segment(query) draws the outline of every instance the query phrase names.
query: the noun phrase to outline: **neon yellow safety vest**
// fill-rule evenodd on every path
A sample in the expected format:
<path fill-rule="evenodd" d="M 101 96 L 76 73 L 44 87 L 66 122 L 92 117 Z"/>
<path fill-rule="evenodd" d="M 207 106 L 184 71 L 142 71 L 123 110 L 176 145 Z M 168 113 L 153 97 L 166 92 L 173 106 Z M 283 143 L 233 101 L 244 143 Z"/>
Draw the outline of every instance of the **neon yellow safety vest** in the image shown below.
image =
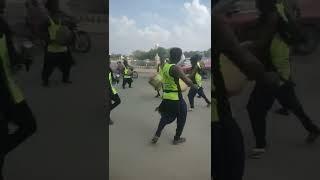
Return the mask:
<path fill-rule="evenodd" d="M 174 76 L 173 78 L 170 74 L 170 68 L 176 64 L 167 64 L 167 63 L 163 66 L 162 73 L 163 91 L 163 96 L 162 98 L 166 100 L 179 100 L 179 92 L 178 87 L 175 81 Z"/>
<path fill-rule="evenodd" d="M 276 35 L 273 39 L 271 44 L 270 53 L 271 58 L 273 66 L 274 66 L 281 77 L 286 80 L 289 80 L 291 72 L 290 63 L 289 61 L 290 57 L 290 49 L 288 45 L 281 39 L 279 35 Z"/>
<path fill-rule="evenodd" d="M 197 72 L 195 75 L 195 80 L 198 86 L 201 87 L 202 87 L 202 76 Z M 201 66 L 199 60 L 197 63 L 198 68 L 201 69 Z"/>
<path fill-rule="evenodd" d="M 126 67 L 125 66 L 124 73 L 124 78 L 131 78 L 131 76 L 129 74 L 129 69 Z"/>
<path fill-rule="evenodd" d="M 162 78 L 163 76 L 163 68 L 165 64 L 168 64 L 166 63 L 165 62 L 163 66 L 160 65 L 158 68 L 159 68 L 159 74 Z M 162 80 L 161 79 L 161 81 L 162 81 Z"/>
<path fill-rule="evenodd" d="M 16 83 L 11 70 L 10 59 L 8 51 L 6 38 L 4 34 L 3 33 L 3 37 L 0 40 L 0 54 L 1 58 L 0 59 L 1 67 L 0 67 L 4 72 L 6 79 L 6 80 L 10 93 L 15 104 L 17 104 L 23 101 L 24 99 L 23 93 Z"/>
<path fill-rule="evenodd" d="M 50 40 L 54 40 L 53 41 L 57 38 L 56 37 L 58 31 L 61 27 L 61 21 L 59 21 L 59 24 L 56 24 L 51 17 L 49 17 L 50 25 L 48 29 L 50 38 Z M 67 46 L 62 46 L 56 43 L 52 42 L 50 43 L 49 43 L 48 47 L 48 51 L 54 53 L 66 52 L 67 50 Z"/>
<path fill-rule="evenodd" d="M 112 75 L 110 71 L 109 76 L 109 78 L 110 86 L 112 90 L 113 95 L 114 94 L 117 94 L 117 92 L 115 88 L 113 87 L 112 82 Z"/>
<path fill-rule="evenodd" d="M 202 87 L 202 78 L 200 74 L 198 73 L 196 73 L 195 76 L 195 80 L 198 86 L 201 87 Z"/>

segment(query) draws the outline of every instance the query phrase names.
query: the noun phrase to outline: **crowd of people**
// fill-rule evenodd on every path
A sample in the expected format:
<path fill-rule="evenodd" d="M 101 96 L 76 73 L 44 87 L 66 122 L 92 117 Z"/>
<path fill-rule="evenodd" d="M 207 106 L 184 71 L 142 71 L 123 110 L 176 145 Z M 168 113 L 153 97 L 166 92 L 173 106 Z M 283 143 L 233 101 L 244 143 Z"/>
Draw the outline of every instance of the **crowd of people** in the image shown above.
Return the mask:
<path fill-rule="evenodd" d="M 186 90 L 186 86 L 190 87 L 188 97 L 190 104 L 190 111 L 194 110 L 194 99 L 197 94 L 204 99 L 208 107 L 210 107 L 211 103 L 204 93 L 202 82 L 202 76 L 204 68 L 200 63 L 202 56 L 198 54 L 191 57 L 192 70 L 190 74 L 186 75 L 178 64 L 182 60 L 183 54 L 181 48 L 170 48 L 170 57 L 167 59 L 163 57 L 160 58 L 160 63 L 156 66 L 157 70 L 157 74 L 150 79 L 154 80 L 157 83 L 153 85 L 157 93 L 156 98 L 161 97 L 162 100 L 160 104 L 156 109 L 159 113 L 161 117 L 156 131 L 151 141 L 154 144 L 156 144 L 161 135 L 162 130 L 169 124 L 170 124 L 176 120 L 177 124 L 176 134 L 173 139 L 173 144 L 179 144 L 185 142 L 187 138 L 181 137 L 187 118 L 188 109 L 182 93 Z M 109 90 L 109 97 L 111 100 L 110 110 L 112 110 L 120 104 L 120 99 L 118 93 L 117 93 L 113 84 L 118 83 L 118 79 L 113 75 L 113 71 L 122 76 L 123 80 L 123 89 L 125 89 L 125 84 L 128 82 L 132 82 L 132 72 L 127 73 L 129 68 L 127 60 L 124 60 L 123 66 L 121 62 L 117 62 L 117 67 L 113 70 L 110 65 L 110 61 L 109 59 L 108 70 L 109 76 L 108 80 Z M 108 112 L 108 119 L 110 126 L 113 122 L 110 117 L 110 112 Z M 129 87 L 131 87 L 131 83 L 129 83 Z"/>
<path fill-rule="evenodd" d="M 1 145 L 0 156 L 0 180 L 4 179 L 2 172 L 6 156 L 13 150 L 36 132 L 37 128 L 36 120 L 21 89 L 15 80 L 15 72 L 18 66 L 27 64 L 30 65 L 30 59 L 24 57 L 21 53 L 16 51 L 13 40 L 13 36 L 15 35 L 4 16 L 5 9 L 7 4 L 6 0 L 0 0 L 0 108 L 0 141 Z M 50 83 L 49 79 L 55 68 L 59 68 L 62 73 L 62 82 L 66 84 L 70 84 L 70 74 L 71 68 L 74 63 L 72 55 L 69 46 L 72 39 L 72 36 L 68 27 L 62 20 L 61 13 L 58 0 L 48 0 L 44 1 L 30 0 L 26 0 L 26 7 L 29 8 L 32 6 L 42 10 L 32 17 L 39 17 L 42 21 L 32 28 L 31 32 L 45 43 L 44 50 L 44 62 L 41 76 L 42 78 L 42 86 L 49 87 Z M 9 128 L 9 124 L 14 124 L 18 128 L 12 132 Z"/>
<path fill-rule="evenodd" d="M 232 114 L 230 104 L 228 98 L 233 95 L 238 95 L 230 92 L 235 92 L 226 87 L 226 83 L 222 73 L 221 55 L 225 56 L 246 75 L 248 80 L 255 81 L 255 86 L 250 96 L 247 106 L 248 113 L 256 143 L 249 155 L 249 158 L 259 159 L 263 157 L 268 146 L 268 142 L 266 138 L 266 117 L 276 99 L 284 107 L 278 111 L 282 114 L 287 114 L 286 110 L 292 112 L 299 120 L 308 133 L 306 139 L 306 143 L 314 143 L 320 135 L 319 127 L 315 123 L 306 113 L 302 105 L 299 101 L 294 90 L 295 84 L 292 80 L 291 76 L 290 61 L 291 56 L 290 49 L 296 43 L 300 43 L 304 41 L 303 34 L 299 27 L 295 16 L 290 11 L 290 3 L 285 0 L 255 0 L 256 6 L 259 12 L 259 15 L 255 31 L 257 35 L 249 42 L 242 46 L 232 27 L 227 20 L 227 15 L 230 7 L 226 1 L 221 1 L 215 0 L 214 5 L 212 18 L 213 24 L 213 32 L 214 36 L 213 41 L 214 50 L 213 57 L 213 67 L 212 96 L 214 104 L 212 111 L 212 178 L 215 180 L 239 180 L 243 179 L 245 167 L 245 159 L 244 142 L 242 132 Z"/>

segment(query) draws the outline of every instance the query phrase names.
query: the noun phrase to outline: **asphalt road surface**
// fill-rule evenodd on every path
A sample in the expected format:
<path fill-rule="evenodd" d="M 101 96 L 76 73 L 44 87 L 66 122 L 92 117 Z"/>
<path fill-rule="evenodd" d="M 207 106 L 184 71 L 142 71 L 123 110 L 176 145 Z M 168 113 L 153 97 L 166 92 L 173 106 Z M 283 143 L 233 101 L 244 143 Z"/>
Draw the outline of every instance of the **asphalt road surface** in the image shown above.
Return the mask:
<path fill-rule="evenodd" d="M 38 125 L 38 132 L 15 150 L 9 154 L 6 163 L 4 173 L 8 180 L 86 180 L 90 179 L 95 180 L 104 180 L 108 179 L 107 169 L 108 163 L 108 125 L 105 119 L 105 111 L 104 107 L 105 93 L 105 62 L 106 54 L 105 49 L 107 41 L 106 34 L 92 35 L 93 48 L 88 54 L 74 54 L 77 64 L 72 71 L 71 78 L 73 84 L 64 86 L 61 82 L 61 73 L 57 70 L 52 74 L 52 88 L 45 88 L 41 86 L 41 80 L 40 76 L 42 67 L 43 55 L 38 56 L 35 60 L 35 64 L 31 68 L 30 73 L 22 72 L 18 75 L 19 83 L 23 89 L 28 102 L 35 115 Z"/>
<path fill-rule="evenodd" d="M 308 145 L 303 141 L 307 134 L 298 120 L 293 114 L 288 117 L 275 114 L 273 112 L 279 105 L 275 104 L 267 119 L 268 131 L 267 129 L 269 147 L 264 157 L 259 160 L 247 160 L 246 165 L 245 180 L 299 180 L 303 179 L 310 180 L 316 180 L 320 179 L 319 169 L 320 161 L 320 139 L 314 145 Z M 315 122 L 320 125 L 319 103 L 320 97 L 319 95 L 320 89 L 318 78 L 320 75 L 319 67 L 320 69 L 320 51 L 319 51 L 312 55 L 304 57 L 294 57 L 292 66 L 293 72 L 293 78 L 297 85 L 296 88 L 296 92 L 306 111 Z M 246 110 L 246 106 L 251 89 L 249 88 L 243 95 L 232 99 L 234 115 L 242 128 L 245 138 L 247 153 L 254 145 L 253 135 Z"/>
<path fill-rule="evenodd" d="M 160 115 L 153 110 L 160 104 L 161 99 L 155 98 L 156 92 L 148 83 L 148 79 L 145 77 L 140 78 L 134 81 L 132 89 L 124 89 L 118 87 L 122 103 L 112 112 L 111 117 L 115 123 L 110 129 L 109 138 L 110 142 L 109 154 L 110 180 L 206 180 L 210 180 L 210 163 L 211 159 L 210 150 L 210 138 L 211 134 L 210 125 L 210 113 L 211 108 L 206 107 L 205 101 L 201 99 L 195 98 L 195 110 L 192 112 L 188 112 L 187 122 L 182 136 L 187 138 L 186 143 L 179 145 L 172 145 L 173 137 L 175 133 L 176 121 L 165 128 L 160 139 L 156 145 L 151 144 L 150 142 L 154 134 L 160 119 Z M 205 83 L 206 96 L 210 97 L 210 82 L 208 79 Z M 184 97 L 188 104 L 188 98 Z"/>

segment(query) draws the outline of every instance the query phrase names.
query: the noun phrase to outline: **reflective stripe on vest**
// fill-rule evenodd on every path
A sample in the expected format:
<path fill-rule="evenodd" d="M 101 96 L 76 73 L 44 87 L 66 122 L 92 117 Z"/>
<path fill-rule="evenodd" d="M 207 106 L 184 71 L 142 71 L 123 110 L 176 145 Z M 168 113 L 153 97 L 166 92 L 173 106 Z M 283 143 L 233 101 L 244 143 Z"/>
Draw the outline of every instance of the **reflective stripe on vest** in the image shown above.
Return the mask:
<path fill-rule="evenodd" d="M 179 100 L 179 92 L 178 87 L 175 81 L 174 76 L 173 78 L 170 74 L 170 68 L 176 64 L 165 64 L 163 67 L 162 71 L 163 85 L 163 97 L 161 98 L 168 100 Z"/>
<path fill-rule="evenodd" d="M 113 95 L 114 94 L 117 94 L 117 92 L 115 88 L 113 87 L 112 82 L 112 75 L 110 71 L 109 76 L 109 78 L 110 86 L 112 90 Z"/>
<path fill-rule="evenodd" d="M 125 67 L 124 72 L 124 78 L 131 78 L 131 75 L 130 77 L 128 68 Z"/>
<path fill-rule="evenodd" d="M 48 29 L 49 34 L 50 38 L 50 40 L 55 40 L 56 38 L 57 33 L 61 26 L 61 22 L 60 20 L 59 24 L 56 24 L 51 17 L 49 17 L 50 25 Z M 48 51 L 50 52 L 57 53 L 62 52 L 66 52 L 67 50 L 67 46 L 62 46 L 56 43 L 52 43 L 52 42 L 48 44 Z"/>
<path fill-rule="evenodd" d="M 3 37 L 0 40 L 0 56 L 1 56 L 0 60 L 2 71 L 4 71 L 5 76 L 8 87 L 12 98 L 16 104 L 22 102 L 24 99 L 23 93 L 16 83 L 11 70 L 10 60 L 9 57 L 6 38 L 4 34 L 3 33 Z"/>
<path fill-rule="evenodd" d="M 197 65 L 201 70 L 201 65 L 199 61 L 198 60 Z"/>

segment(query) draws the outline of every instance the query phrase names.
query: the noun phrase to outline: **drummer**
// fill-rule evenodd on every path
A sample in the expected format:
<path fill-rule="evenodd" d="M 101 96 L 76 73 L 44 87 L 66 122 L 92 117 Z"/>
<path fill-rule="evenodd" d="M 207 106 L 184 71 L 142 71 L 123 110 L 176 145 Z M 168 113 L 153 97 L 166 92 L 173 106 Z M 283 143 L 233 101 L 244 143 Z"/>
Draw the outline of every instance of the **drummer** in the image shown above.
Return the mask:
<path fill-rule="evenodd" d="M 157 72 L 162 78 L 162 69 L 165 63 L 166 63 L 166 59 L 162 58 L 160 58 L 160 62 L 157 67 Z M 160 89 L 156 89 L 157 93 L 156 97 L 155 95 L 156 98 L 160 97 Z"/>
<path fill-rule="evenodd" d="M 155 109 L 160 112 L 161 118 L 157 130 L 152 140 L 153 144 L 157 143 L 158 140 L 164 127 L 177 119 L 177 126 L 176 133 L 173 142 L 174 146 L 175 145 L 186 142 L 186 139 L 181 137 L 186 121 L 187 115 L 187 106 L 185 101 L 183 98 L 181 89 L 182 89 L 179 83 L 179 78 L 183 81 L 190 87 L 194 86 L 192 81 L 185 75 L 180 67 L 176 65 L 181 59 L 182 55 L 182 50 L 179 48 L 171 48 L 170 51 L 170 58 L 168 63 L 165 63 L 162 69 L 163 83 L 163 92 L 162 101 L 159 107 Z"/>

